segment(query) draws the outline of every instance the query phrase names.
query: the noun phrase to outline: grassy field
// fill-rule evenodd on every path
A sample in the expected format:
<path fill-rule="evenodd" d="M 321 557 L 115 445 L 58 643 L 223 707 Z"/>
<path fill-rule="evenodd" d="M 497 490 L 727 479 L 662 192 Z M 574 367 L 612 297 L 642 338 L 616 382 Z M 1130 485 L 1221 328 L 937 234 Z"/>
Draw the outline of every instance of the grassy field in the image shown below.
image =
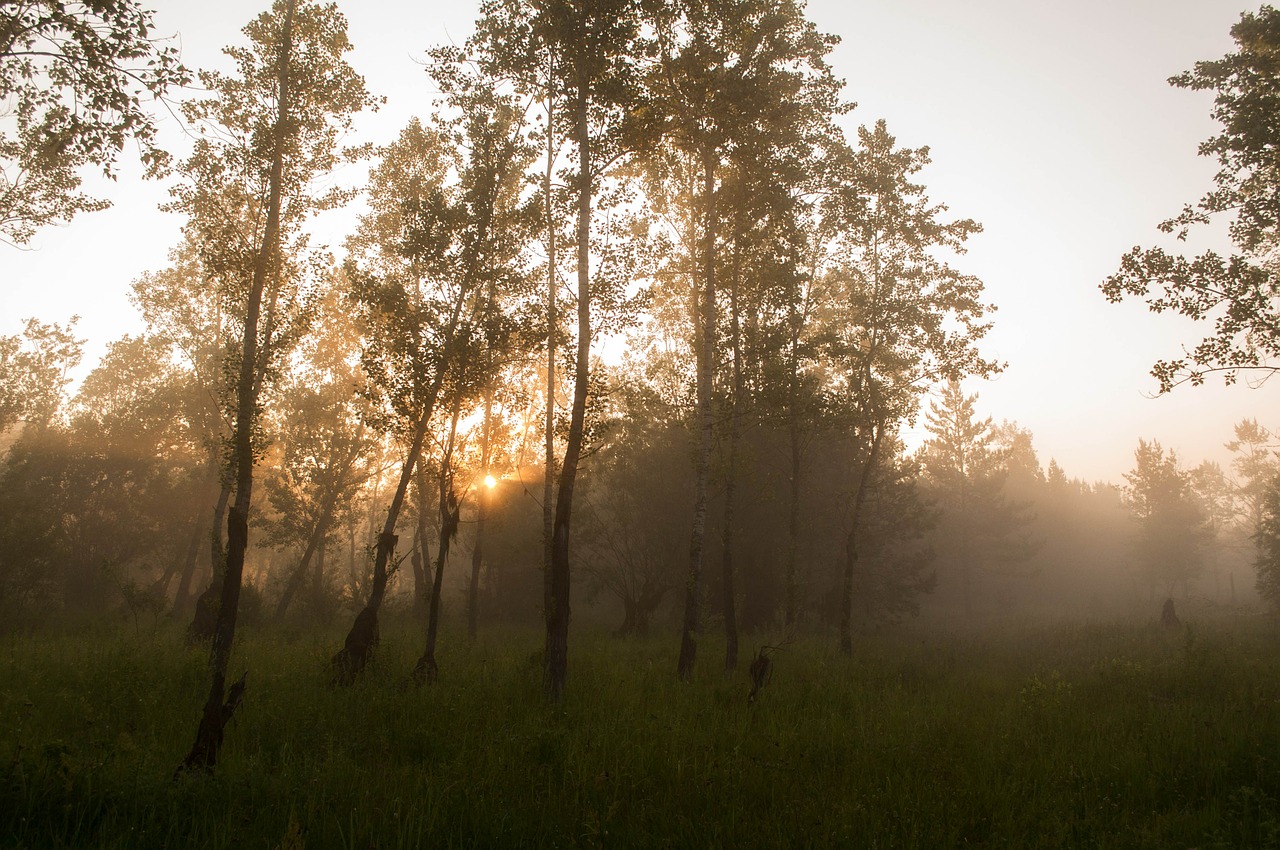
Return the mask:
<path fill-rule="evenodd" d="M 454 633 L 443 636 L 440 682 L 420 690 L 406 684 L 420 641 L 408 625 L 388 628 L 375 667 L 354 688 L 330 689 L 325 665 L 341 636 L 248 632 L 233 659 L 233 674 L 249 669 L 250 691 L 230 729 L 216 774 L 170 778 L 191 741 L 206 686 L 205 653 L 183 649 L 175 629 L 0 637 L 0 847 L 737 847 L 1280 847 L 1280 629 L 1269 620 L 1255 619 L 1195 624 L 1175 633 L 1144 624 L 1012 629 L 958 636 L 909 629 L 862 639 L 852 660 L 817 640 L 776 653 L 773 680 L 751 706 L 746 676 L 723 677 L 716 641 L 705 641 L 695 682 L 675 682 L 675 638 L 632 643 L 579 631 L 573 637 L 568 698 L 556 709 L 541 702 L 538 634 L 495 632 L 472 644 Z"/>

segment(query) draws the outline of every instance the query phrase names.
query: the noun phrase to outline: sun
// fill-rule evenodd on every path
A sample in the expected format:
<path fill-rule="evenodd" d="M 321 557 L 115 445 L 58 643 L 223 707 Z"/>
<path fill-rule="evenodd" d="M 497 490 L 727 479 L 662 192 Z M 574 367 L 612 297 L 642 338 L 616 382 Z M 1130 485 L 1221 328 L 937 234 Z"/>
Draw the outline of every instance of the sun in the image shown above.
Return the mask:
<path fill-rule="evenodd" d="M 491 489 L 495 487 L 497 483 L 497 479 L 491 475 L 486 475 L 484 479 L 484 483 L 487 488 Z"/>

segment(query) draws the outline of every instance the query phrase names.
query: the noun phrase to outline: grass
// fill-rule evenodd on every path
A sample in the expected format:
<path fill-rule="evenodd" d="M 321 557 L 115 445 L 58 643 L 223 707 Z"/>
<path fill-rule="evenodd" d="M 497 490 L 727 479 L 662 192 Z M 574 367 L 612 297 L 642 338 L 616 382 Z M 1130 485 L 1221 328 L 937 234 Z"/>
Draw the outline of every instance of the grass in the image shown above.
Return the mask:
<path fill-rule="evenodd" d="M 456 633 L 443 636 L 440 683 L 420 690 L 405 684 L 421 642 L 408 626 L 389 628 L 374 667 L 351 689 L 330 689 L 326 665 L 340 634 L 247 633 L 233 660 L 233 675 L 248 668 L 250 690 L 230 729 L 216 774 L 170 778 L 192 738 L 207 685 L 203 652 L 182 649 L 176 629 L 10 637 L 0 640 L 0 846 L 34 847 L 959 847 L 1280 847 L 1280 634 L 1271 622 L 1196 624 L 1176 634 L 1146 626 L 1096 624 L 955 635 L 908 630 L 863 639 L 850 659 L 823 641 L 797 644 L 776 655 L 773 681 L 750 706 L 746 676 L 722 677 L 716 641 L 704 641 L 697 678 L 685 686 L 675 681 L 675 640 L 627 642 L 583 632 L 573 635 L 570 683 L 563 704 L 550 708 L 540 699 L 539 635 L 497 631 L 472 644 Z"/>

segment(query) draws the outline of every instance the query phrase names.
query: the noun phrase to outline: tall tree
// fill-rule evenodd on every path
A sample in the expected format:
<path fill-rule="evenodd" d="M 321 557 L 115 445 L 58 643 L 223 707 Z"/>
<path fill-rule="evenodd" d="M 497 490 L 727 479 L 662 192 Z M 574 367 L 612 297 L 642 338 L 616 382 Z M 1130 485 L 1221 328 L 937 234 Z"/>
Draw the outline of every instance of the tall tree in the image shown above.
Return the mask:
<path fill-rule="evenodd" d="M 601 274 L 592 275 L 592 211 L 603 176 L 621 155 L 617 130 L 630 111 L 638 6 L 637 0 L 588 0 L 524 5 L 510 0 L 493 0 L 484 4 L 476 35 L 469 45 L 481 64 L 496 76 L 512 80 L 516 88 L 545 102 L 548 116 L 560 116 L 560 132 L 577 150 L 568 174 L 575 205 L 575 246 L 577 335 L 573 369 L 573 393 L 563 456 L 559 465 L 544 602 L 547 634 L 544 661 L 544 689 L 549 700 L 559 701 L 566 683 L 570 613 L 570 534 L 575 486 L 585 437 L 591 363 L 592 311 L 610 298 L 609 281 Z M 548 339 L 553 341 L 556 328 L 548 322 Z M 554 136 L 548 130 L 548 150 L 554 150 Z M 552 210 L 549 191 L 544 202 Z M 554 296 L 548 302 L 554 313 Z"/>
<path fill-rule="evenodd" d="M 1158 441 L 1139 440 L 1133 469 L 1126 473 L 1125 501 L 1137 525 L 1134 547 L 1137 576 L 1146 582 L 1151 592 L 1172 596 L 1180 585 L 1184 595 L 1203 568 L 1203 545 L 1206 540 L 1206 513 L 1193 491 L 1190 473 L 1183 469 L 1173 450 L 1166 453 Z"/>
<path fill-rule="evenodd" d="M 78 318 L 74 317 L 65 326 L 55 323 L 45 324 L 33 318 L 27 320 L 22 335 L 0 336 L 0 436 L 20 423 L 47 426 L 52 423 L 64 406 L 66 389 L 70 382 L 69 371 L 80 363 L 83 341 L 75 339 L 74 328 Z"/>
<path fill-rule="evenodd" d="M 351 47 L 346 34 L 346 20 L 334 6 L 281 0 L 244 28 L 250 45 L 226 49 L 237 65 L 236 77 L 205 71 L 200 79 L 214 97 L 190 105 L 188 117 L 217 127 L 219 134 L 202 136 L 183 168 L 190 181 L 177 189 L 175 206 L 185 210 L 203 234 L 211 229 L 225 236 L 227 223 L 243 221 L 239 206 L 231 216 L 220 215 L 225 200 L 248 202 L 263 214 L 246 247 L 251 260 L 241 281 L 243 329 L 239 347 L 230 464 L 235 473 L 234 500 L 227 517 L 228 543 L 211 654 L 211 687 L 192 748 L 183 761 L 183 769 L 211 769 L 216 763 L 226 725 L 244 693 L 244 676 L 228 690 L 226 680 L 236 624 L 248 530 L 255 456 L 262 450 L 255 439 L 262 385 L 281 349 L 276 308 L 284 266 L 281 255 L 284 232 L 301 224 L 308 212 L 340 203 L 347 194 L 335 189 L 320 197 L 313 194 L 313 181 L 337 164 L 339 135 L 350 127 L 352 115 L 373 103 L 362 80 L 342 58 Z"/>
<path fill-rule="evenodd" d="M 941 511 L 940 529 L 934 543 L 942 558 L 959 580 L 965 615 L 974 613 L 974 588 L 979 576 L 1015 572 L 1033 556 L 1037 546 L 1030 534 L 1029 504 L 1012 500 L 1006 492 L 1009 470 L 995 444 L 991 418 L 977 419 L 975 404 L 978 395 L 965 395 L 959 381 L 949 381 L 927 415 L 927 428 L 932 436 L 920 452 L 930 491 Z"/>
<path fill-rule="evenodd" d="M 203 252 L 193 238 L 194 230 L 169 255 L 170 265 L 158 271 L 145 273 L 132 284 L 131 300 L 146 323 L 149 335 L 168 344 L 169 354 L 183 369 L 188 392 L 186 417 L 205 453 L 205 502 L 216 503 L 210 519 L 207 505 L 196 514 L 191 543 L 185 556 L 173 605 L 174 615 L 186 616 L 196 578 L 196 565 L 202 532 L 208 540 L 209 576 L 220 572 L 224 549 L 222 526 L 230 490 L 229 471 L 222 462 L 223 447 L 231 426 L 224 412 L 230 408 L 234 377 L 225 367 L 233 314 L 237 308 L 231 287 L 220 285 L 219 276 L 202 262 Z"/>
<path fill-rule="evenodd" d="M 518 202 L 525 154 L 522 114 L 510 98 L 499 94 L 490 79 L 458 73 L 459 57 L 445 51 L 432 68 L 458 114 L 454 123 L 427 128 L 415 119 L 385 151 L 370 183 L 370 211 L 353 241 L 352 294 L 368 324 L 364 361 L 370 388 L 384 412 L 383 424 L 398 433 L 407 446 L 398 481 L 377 544 L 371 594 L 333 660 L 335 678 L 348 683 L 363 669 L 378 639 L 378 615 L 389 578 L 387 567 L 396 545 L 396 525 L 442 389 L 451 381 L 454 393 L 474 393 L 487 377 L 483 355 L 504 347 L 514 336 L 511 319 L 501 314 L 511 296 L 525 285 L 519 270 L 529 217 Z"/>
<path fill-rule="evenodd" d="M 117 158 L 128 139 L 137 141 L 143 162 L 153 174 L 167 163 L 167 156 L 155 143 L 155 125 L 144 100 L 163 97 L 166 92 L 189 81 L 175 48 L 152 35 L 153 13 L 134 0 L 83 3 L 58 0 L 0 3 L 0 102 L 5 102 L 6 123 L 0 131 L 0 241 L 25 245 L 42 225 L 66 221 L 78 213 L 106 208 L 109 202 L 81 193 L 80 168 L 93 166 L 109 177 L 115 175 Z"/>
<path fill-rule="evenodd" d="M 707 521 L 707 495 L 716 420 L 713 383 L 719 352 L 717 313 L 722 211 L 717 206 L 727 166 L 737 151 L 751 147 L 762 134 L 773 147 L 797 146 L 805 131 L 820 125 L 837 108 L 838 85 L 824 61 L 836 39 L 819 34 L 796 3 L 766 3 L 755 0 L 718 0 L 709 4 L 676 2 L 658 7 L 653 24 L 658 56 L 648 82 L 650 108 L 655 110 L 660 134 L 697 176 L 686 201 L 697 213 L 696 260 L 689 263 L 690 302 L 693 318 L 698 430 L 692 529 L 678 674 L 683 680 L 692 676 L 700 627 L 703 563 Z M 726 624 L 729 629 L 726 668 L 736 667 L 737 634 L 733 616 L 732 561 L 727 562 Z"/>
<path fill-rule="evenodd" d="M 1280 273 L 1274 261 L 1280 227 L 1280 181 L 1275 152 L 1280 142 L 1280 68 L 1275 56 L 1280 49 L 1280 10 L 1265 5 L 1256 13 L 1244 13 L 1230 31 L 1238 49 L 1220 59 L 1197 62 L 1193 69 L 1170 78 L 1170 84 L 1183 89 L 1215 92 L 1214 118 L 1222 124 L 1222 132 L 1200 144 L 1199 155 L 1217 158 L 1219 168 L 1213 189 L 1158 227 L 1184 241 L 1193 227 L 1226 218 L 1234 252 L 1227 257 L 1211 250 L 1191 259 L 1156 248 L 1135 248 L 1122 258 L 1120 269 L 1101 285 L 1109 301 L 1117 302 L 1128 296 L 1142 297 L 1154 313 L 1172 311 L 1196 321 L 1213 321 L 1213 330 L 1184 356 L 1157 362 L 1151 371 L 1163 393 L 1186 381 L 1199 386 L 1209 373 L 1220 372 L 1229 385 L 1243 372 L 1268 376 L 1280 366 Z"/>
<path fill-rule="evenodd" d="M 850 436 L 856 467 L 849 472 L 853 482 L 846 520 L 841 612 L 841 647 L 851 653 L 852 586 L 858 558 L 862 511 L 900 427 L 915 420 L 921 395 L 937 381 L 970 374 L 988 375 L 1001 367 L 980 355 L 977 347 L 989 327 L 989 305 L 982 303 L 983 283 L 949 265 L 948 255 L 963 254 L 967 240 L 982 228 L 971 219 L 946 219 L 947 206 L 930 202 L 916 176 L 930 161 L 928 148 L 900 148 L 882 120 L 872 128 L 859 127 L 857 149 L 833 149 L 824 162 L 830 189 L 819 208 L 814 253 L 828 258 L 819 283 L 822 289 L 818 310 L 825 321 L 820 349 L 826 362 L 826 391 L 836 404 L 833 414 Z"/>

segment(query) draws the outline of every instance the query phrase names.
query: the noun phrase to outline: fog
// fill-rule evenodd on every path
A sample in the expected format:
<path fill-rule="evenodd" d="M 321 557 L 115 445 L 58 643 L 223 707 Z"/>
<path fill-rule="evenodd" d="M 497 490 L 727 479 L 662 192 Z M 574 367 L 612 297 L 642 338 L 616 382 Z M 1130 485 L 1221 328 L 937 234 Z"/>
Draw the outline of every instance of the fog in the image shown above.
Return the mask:
<path fill-rule="evenodd" d="M 851 10 L 789 2 L 465 4 L 441 12 L 286 0 L 150 10 L 131 0 L 101 10 L 47 1 L 0 12 L 0 98 L 0 251 L 6 271 L 0 345 L 0 662 L 4 667 L 0 839 L 21 846 L 951 846 L 977 844 L 1250 846 L 1275 838 L 1280 791 L 1259 757 L 1277 744 L 1274 644 L 1280 595 L 1280 439 L 1268 417 L 1277 355 L 1272 64 L 1280 18 L 1270 7 L 1037 10 L 1006 2 Z"/>

